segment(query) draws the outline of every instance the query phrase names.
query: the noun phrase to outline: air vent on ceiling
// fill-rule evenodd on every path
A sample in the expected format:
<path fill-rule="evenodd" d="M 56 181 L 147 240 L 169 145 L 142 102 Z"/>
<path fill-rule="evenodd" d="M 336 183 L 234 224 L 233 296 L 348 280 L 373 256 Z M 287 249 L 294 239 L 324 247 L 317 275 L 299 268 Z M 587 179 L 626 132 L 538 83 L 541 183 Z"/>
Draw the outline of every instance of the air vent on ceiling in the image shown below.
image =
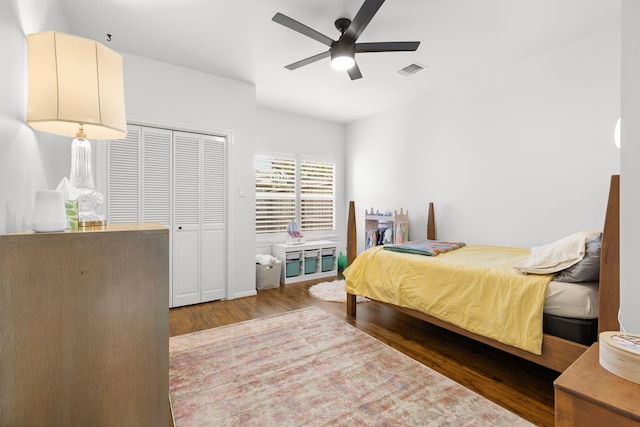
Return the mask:
<path fill-rule="evenodd" d="M 404 67 L 398 71 L 398 74 L 405 76 L 410 76 L 426 68 L 425 66 L 416 62 L 414 62 Z"/>

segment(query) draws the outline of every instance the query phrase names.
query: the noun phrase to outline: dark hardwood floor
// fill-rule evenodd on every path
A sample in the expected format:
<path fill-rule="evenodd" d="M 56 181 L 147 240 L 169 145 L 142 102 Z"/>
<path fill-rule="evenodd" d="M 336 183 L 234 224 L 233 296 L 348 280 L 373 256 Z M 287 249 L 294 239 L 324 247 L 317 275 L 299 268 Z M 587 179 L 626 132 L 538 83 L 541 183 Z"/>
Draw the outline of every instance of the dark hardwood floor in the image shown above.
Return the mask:
<path fill-rule="evenodd" d="M 345 304 L 325 302 L 310 296 L 307 289 L 315 282 L 304 282 L 261 291 L 256 296 L 227 301 L 221 301 L 170 309 L 170 335 L 173 336 L 316 305 L 319 307 L 440 373 L 539 426 L 554 426 L 554 414 L 553 382 L 560 374 L 542 367 L 395 311 L 383 305 L 371 302 L 358 304 L 357 317 L 349 318 L 345 313 Z"/>

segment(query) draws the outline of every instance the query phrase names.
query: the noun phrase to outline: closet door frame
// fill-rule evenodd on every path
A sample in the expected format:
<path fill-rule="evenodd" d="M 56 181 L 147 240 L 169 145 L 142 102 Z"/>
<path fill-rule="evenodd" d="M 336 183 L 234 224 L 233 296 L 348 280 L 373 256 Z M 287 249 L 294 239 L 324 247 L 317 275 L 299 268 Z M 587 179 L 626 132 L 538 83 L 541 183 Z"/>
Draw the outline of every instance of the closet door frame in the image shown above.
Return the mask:
<path fill-rule="evenodd" d="M 233 229 L 233 217 L 228 213 L 233 211 L 233 200 L 230 189 L 234 188 L 233 176 L 230 172 L 229 165 L 233 164 L 232 159 L 234 136 L 231 131 L 222 131 L 218 129 L 198 127 L 170 122 L 159 122 L 142 118 L 129 116 L 127 120 L 128 125 L 157 128 L 179 132 L 193 133 L 225 139 L 224 177 L 225 181 L 224 201 L 225 205 L 224 220 L 224 250 L 225 254 L 224 261 L 224 289 L 225 299 L 233 299 L 233 292 L 232 285 L 234 278 L 232 266 L 233 262 L 232 255 L 233 238 L 229 231 Z M 101 140 L 92 146 L 95 153 L 96 189 L 105 195 L 105 207 L 109 202 L 107 195 L 107 181 L 108 165 L 107 144 Z M 170 284 L 169 307 L 173 307 L 173 250 L 170 250 Z M 174 217 L 172 212 L 170 239 L 170 247 L 173 248 Z M 171 186 L 173 191 L 174 172 L 172 167 Z M 173 165 L 173 145 L 171 151 L 171 161 Z"/>

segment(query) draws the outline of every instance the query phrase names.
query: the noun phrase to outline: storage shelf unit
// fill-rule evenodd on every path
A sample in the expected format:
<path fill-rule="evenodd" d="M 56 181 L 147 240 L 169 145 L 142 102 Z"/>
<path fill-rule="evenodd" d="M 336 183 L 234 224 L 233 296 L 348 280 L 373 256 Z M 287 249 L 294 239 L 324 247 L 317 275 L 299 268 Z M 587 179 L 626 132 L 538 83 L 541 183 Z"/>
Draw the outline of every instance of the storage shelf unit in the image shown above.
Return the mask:
<path fill-rule="evenodd" d="M 370 212 L 365 210 L 365 250 L 377 245 L 375 245 L 370 242 L 369 231 L 375 229 L 386 228 L 392 230 L 392 234 L 391 243 L 403 243 L 409 240 L 409 226 L 408 211 L 405 213 L 401 207 L 400 212 L 394 211 L 393 215 L 376 212 L 375 213 L 372 207 Z"/>
<path fill-rule="evenodd" d="M 301 244 L 292 245 L 288 244 L 277 244 L 272 246 L 272 255 L 283 261 L 280 284 L 288 284 L 322 278 L 329 278 L 337 276 L 337 246 L 335 242 L 326 240 L 324 241 L 311 241 Z"/>

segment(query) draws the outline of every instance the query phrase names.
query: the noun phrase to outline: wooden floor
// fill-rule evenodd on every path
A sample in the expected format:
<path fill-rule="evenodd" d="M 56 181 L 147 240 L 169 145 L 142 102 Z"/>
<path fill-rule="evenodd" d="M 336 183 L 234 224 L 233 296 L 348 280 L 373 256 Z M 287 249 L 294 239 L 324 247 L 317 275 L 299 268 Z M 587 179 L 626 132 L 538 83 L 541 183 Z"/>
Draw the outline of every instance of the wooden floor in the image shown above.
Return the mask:
<path fill-rule="evenodd" d="M 257 296 L 170 309 L 170 335 L 173 336 L 316 305 L 319 307 L 407 355 L 539 426 L 554 426 L 553 382 L 559 373 L 531 363 L 395 311 L 383 305 L 371 302 L 358 304 L 357 318 L 348 318 L 345 313 L 345 304 L 325 302 L 310 296 L 307 290 L 314 282 L 306 282 L 260 291 Z"/>

